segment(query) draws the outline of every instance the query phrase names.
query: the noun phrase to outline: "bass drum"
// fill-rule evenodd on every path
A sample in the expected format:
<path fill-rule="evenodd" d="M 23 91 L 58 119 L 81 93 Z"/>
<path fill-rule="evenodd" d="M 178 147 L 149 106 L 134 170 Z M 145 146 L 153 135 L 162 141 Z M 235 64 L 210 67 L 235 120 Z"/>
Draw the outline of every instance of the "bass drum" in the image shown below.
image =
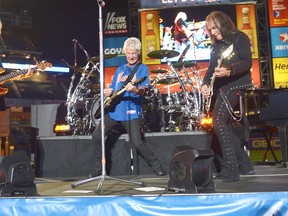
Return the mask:
<path fill-rule="evenodd" d="M 90 118 L 92 122 L 92 123 L 95 127 L 99 127 L 98 126 L 100 123 L 100 119 L 102 118 L 95 118 L 94 114 L 95 114 L 98 109 L 100 109 L 101 103 L 101 98 L 99 95 L 93 102 L 90 109 Z"/>

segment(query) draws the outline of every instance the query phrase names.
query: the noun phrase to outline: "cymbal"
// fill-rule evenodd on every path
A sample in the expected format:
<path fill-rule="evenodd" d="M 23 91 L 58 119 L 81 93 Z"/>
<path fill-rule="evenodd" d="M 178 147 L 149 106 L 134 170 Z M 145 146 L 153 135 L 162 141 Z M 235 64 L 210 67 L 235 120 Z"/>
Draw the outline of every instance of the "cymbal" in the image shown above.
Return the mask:
<path fill-rule="evenodd" d="M 188 62 L 178 62 L 173 64 L 173 67 L 176 68 L 186 68 L 190 67 L 195 66 L 195 62 L 189 61 L 190 62 L 186 61 Z"/>
<path fill-rule="evenodd" d="M 148 57 L 156 59 L 161 59 L 167 57 L 165 58 L 170 58 L 178 56 L 180 53 L 176 51 L 172 50 L 156 50 L 154 51 L 153 51 L 147 54 Z"/>
<path fill-rule="evenodd" d="M 76 66 L 71 66 L 71 69 L 75 71 L 74 72 L 85 73 L 88 71 L 80 67 Z"/>
<path fill-rule="evenodd" d="M 0 68 L 0 74 L 6 71 L 5 70 L 4 68 Z"/>
<path fill-rule="evenodd" d="M 157 83 L 158 84 L 171 84 L 179 82 L 178 81 L 178 79 L 174 77 L 170 78 L 171 77 L 167 77 L 167 78 L 159 80 Z"/>
<path fill-rule="evenodd" d="M 88 60 L 88 61 L 97 62 L 100 60 L 100 56 L 96 56 L 92 57 L 89 59 Z M 104 55 L 104 59 L 108 59 L 113 58 L 117 56 L 117 54 L 106 54 L 108 55 Z"/>
<path fill-rule="evenodd" d="M 151 70 L 151 73 L 166 73 L 169 71 L 165 69 L 158 69 L 156 70 Z"/>

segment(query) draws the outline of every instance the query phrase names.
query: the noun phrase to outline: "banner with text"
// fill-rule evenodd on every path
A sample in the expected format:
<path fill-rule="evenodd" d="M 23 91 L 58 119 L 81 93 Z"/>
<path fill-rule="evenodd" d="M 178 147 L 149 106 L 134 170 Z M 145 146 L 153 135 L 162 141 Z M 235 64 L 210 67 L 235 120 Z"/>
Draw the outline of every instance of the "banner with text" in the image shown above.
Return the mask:
<path fill-rule="evenodd" d="M 104 53 L 105 67 L 110 66 L 118 66 L 126 63 L 126 59 L 123 50 L 124 41 L 128 38 L 128 31 L 129 21 L 128 23 L 129 18 L 127 14 L 128 14 L 128 10 L 118 10 L 116 11 L 109 11 L 105 13 L 103 17 L 104 45 Z"/>
<path fill-rule="evenodd" d="M 274 81 L 274 87 L 277 88 L 288 88 L 288 57 L 284 58 L 273 58 L 273 63 Z"/>
<path fill-rule="evenodd" d="M 269 17 L 270 30 L 271 42 L 271 47 L 273 60 L 273 66 L 274 88 L 288 88 L 288 8 L 287 10 L 288 4 L 288 0 L 267 0 L 268 5 Z"/>
<path fill-rule="evenodd" d="M 288 26 L 288 8 L 287 10 L 288 5 L 288 1 L 286 0 L 268 0 L 267 3 L 268 3 L 269 19 L 270 23 L 270 27 Z"/>

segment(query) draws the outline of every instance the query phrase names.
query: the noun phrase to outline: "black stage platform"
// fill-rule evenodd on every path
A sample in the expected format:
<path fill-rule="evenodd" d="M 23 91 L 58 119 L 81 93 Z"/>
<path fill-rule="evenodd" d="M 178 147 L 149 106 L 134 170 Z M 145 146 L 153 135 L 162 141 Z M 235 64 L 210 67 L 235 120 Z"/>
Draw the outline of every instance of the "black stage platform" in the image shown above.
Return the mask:
<path fill-rule="evenodd" d="M 57 136 L 55 137 L 38 137 L 37 141 L 36 164 L 36 176 L 41 177 L 75 177 L 88 176 L 92 157 L 92 143 L 91 136 Z M 136 153 L 134 149 L 130 144 L 128 134 L 124 134 L 119 137 L 115 135 L 107 141 L 107 147 L 106 151 L 107 159 L 107 170 L 109 175 L 134 175 L 153 174 L 153 172 L 140 155 Z M 199 149 L 210 149 L 211 137 L 212 136 L 202 131 L 194 131 L 192 132 L 163 132 L 147 133 L 143 136 L 146 142 L 161 161 L 165 169 L 169 169 L 169 165 L 174 149 L 179 146 L 190 146 Z"/>

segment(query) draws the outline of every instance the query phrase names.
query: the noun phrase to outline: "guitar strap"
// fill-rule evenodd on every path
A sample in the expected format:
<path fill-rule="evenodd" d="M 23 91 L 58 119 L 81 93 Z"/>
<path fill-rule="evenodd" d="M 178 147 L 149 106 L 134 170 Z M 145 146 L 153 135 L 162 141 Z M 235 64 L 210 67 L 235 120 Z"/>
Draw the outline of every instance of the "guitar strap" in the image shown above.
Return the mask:
<path fill-rule="evenodd" d="M 136 64 L 132 71 L 129 75 L 127 79 L 125 81 L 122 87 L 121 88 L 121 89 L 125 87 L 132 79 L 134 75 L 138 69 L 141 64 L 140 62 Z"/>
<path fill-rule="evenodd" d="M 141 64 L 140 62 L 138 63 L 137 63 L 125 81 L 120 89 L 121 90 L 131 81 L 134 75 L 138 69 Z M 114 109 L 116 106 L 122 99 L 124 95 L 124 91 L 123 93 L 119 95 L 115 98 L 114 99 L 111 103 L 111 104 L 108 110 L 110 111 Z"/>

